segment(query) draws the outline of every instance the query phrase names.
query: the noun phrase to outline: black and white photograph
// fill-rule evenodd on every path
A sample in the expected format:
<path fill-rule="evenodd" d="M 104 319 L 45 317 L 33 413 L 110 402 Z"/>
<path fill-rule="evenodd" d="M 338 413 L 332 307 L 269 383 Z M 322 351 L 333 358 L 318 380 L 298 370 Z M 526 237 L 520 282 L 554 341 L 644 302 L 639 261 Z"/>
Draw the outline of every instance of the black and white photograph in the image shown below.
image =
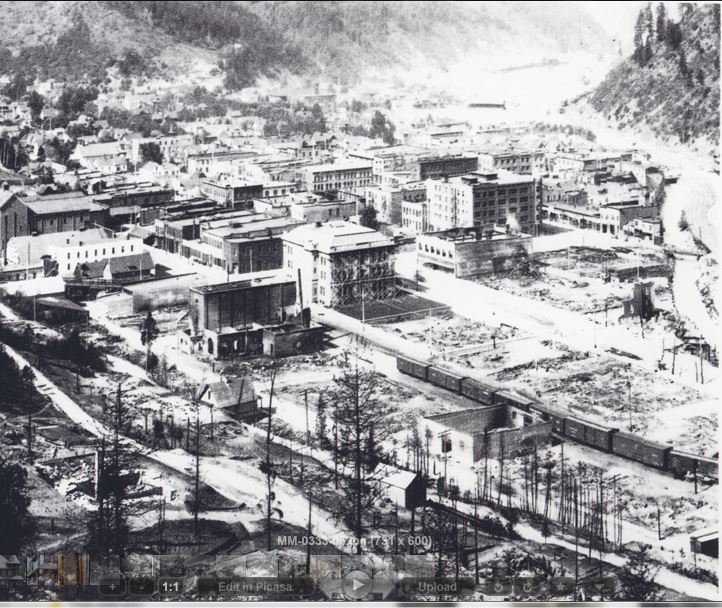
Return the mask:
<path fill-rule="evenodd" d="M 348 603 L 387 605 L 532 602 L 673 604 L 721 601 L 719 583 L 720 243 L 720 2 L 605 1 L 63 1 L 0 1 L 0 601 L 12 606 Z"/>

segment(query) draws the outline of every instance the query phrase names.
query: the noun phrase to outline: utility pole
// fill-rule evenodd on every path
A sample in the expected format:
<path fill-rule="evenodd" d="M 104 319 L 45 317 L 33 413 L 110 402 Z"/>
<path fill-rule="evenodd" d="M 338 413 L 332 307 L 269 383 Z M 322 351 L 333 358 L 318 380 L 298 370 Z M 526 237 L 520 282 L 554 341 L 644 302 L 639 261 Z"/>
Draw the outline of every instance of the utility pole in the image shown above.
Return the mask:
<path fill-rule="evenodd" d="M 629 431 L 632 432 L 632 390 L 631 377 L 628 381 L 628 401 L 629 423 Z"/>
<path fill-rule="evenodd" d="M 194 533 L 196 540 L 198 540 L 199 530 L 199 525 L 198 518 L 200 506 L 200 500 L 199 471 L 200 449 L 200 430 L 199 411 L 196 403 L 196 426 L 195 449 L 195 472 L 194 495 Z"/>
<path fill-rule="evenodd" d="M 676 353 L 676 335 L 673 336 L 672 358 L 672 374 L 674 377 L 675 373 Z"/>
<path fill-rule="evenodd" d="M 447 445 L 446 440 L 450 432 L 451 431 L 445 431 L 439 434 L 442 444 L 442 450 L 444 461 L 444 494 L 448 491 L 447 465 L 448 457 Z"/>
<path fill-rule="evenodd" d="M 702 345 L 700 342 L 699 349 L 699 355 L 700 377 L 700 384 L 704 384 L 703 360 L 703 350 Z"/>
<path fill-rule="evenodd" d="M 479 582 L 479 559 L 478 552 L 479 554 L 478 539 L 478 504 L 479 500 L 478 485 L 477 486 L 477 490 L 474 502 L 474 544 L 475 566 L 475 583 L 478 584 Z"/>
<path fill-rule="evenodd" d="M 307 533 L 310 541 L 312 534 L 312 495 L 313 485 L 309 476 L 307 480 L 308 484 L 307 490 L 308 494 L 308 518 Z M 310 435 L 310 430 L 308 412 L 307 390 L 304 390 L 304 398 L 306 414 L 306 432 L 307 448 L 309 451 L 309 455 L 312 449 Z M 306 576 L 310 575 L 311 553 L 311 542 L 308 541 L 306 551 Z M 303 480 L 304 463 L 304 459 L 302 454 L 301 459 L 301 464 L 302 478 Z"/>

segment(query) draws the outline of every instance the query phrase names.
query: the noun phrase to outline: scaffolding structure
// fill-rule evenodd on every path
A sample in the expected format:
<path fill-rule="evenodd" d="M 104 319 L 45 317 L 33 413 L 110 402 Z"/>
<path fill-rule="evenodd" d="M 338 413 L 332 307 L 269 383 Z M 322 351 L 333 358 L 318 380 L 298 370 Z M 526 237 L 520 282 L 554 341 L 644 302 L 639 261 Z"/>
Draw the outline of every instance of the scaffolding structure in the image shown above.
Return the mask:
<path fill-rule="evenodd" d="M 396 297 L 398 292 L 396 283 L 392 257 L 393 247 L 384 247 L 365 250 L 357 250 L 344 253 L 338 253 L 332 256 L 330 275 L 331 303 L 332 307 L 355 304 L 365 301 L 370 301 L 390 299 Z"/>

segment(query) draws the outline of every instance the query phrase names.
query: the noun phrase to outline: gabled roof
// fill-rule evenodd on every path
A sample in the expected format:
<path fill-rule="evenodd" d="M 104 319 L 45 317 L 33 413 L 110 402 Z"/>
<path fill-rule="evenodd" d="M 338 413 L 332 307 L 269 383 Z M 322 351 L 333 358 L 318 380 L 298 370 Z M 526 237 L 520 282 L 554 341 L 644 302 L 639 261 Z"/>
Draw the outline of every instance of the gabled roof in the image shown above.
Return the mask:
<path fill-rule="evenodd" d="M 94 202 L 90 196 L 80 196 L 76 193 L 72 193 L 75 195 L 63 197 L 59 196 L 54 196 L 46 198 L 42 197 L 19 197 L 21 201 L 25 204 L 30 211 L 37 215 L 42 215 L 73 212 L 86 211 L 90 212 L 103 211 L 105 207 Z"/>
<path fill-rule="evenodd" d="M 374 471 L 374 477 L 378 479 L 383 483 L 397 488 L 406 489 L 412 484 L 417 477 L 416 473 L 409 471 L 402 470 L 387 464 L 379 464 Z"/>
<path fill-rule="evenodd" d="M 139 254 L 134 254 L 118 257 L 110 257 L 107 261 L 110 267 L 111 275 L 135 271 L 154 269 L 154 264 L 152 258 L 149 252 L 145 251 Z"/>
<path fill-rule="evenodd" d="M 74 155 L 81 155 L 86 158 L 105 156 L 114 156 L 120 154 L 122 151 L 118 142 L 114 141 L 112 142 L 96 143 L 87 145 L 77 148 Z"/>
<path fill-rule="evenodd" d="M 145 251 L 139 254 L 133 254 L 116 257 L 112 257 L 98 261 L 79 263 L 75 270 L 79 267 L 82 278 L 97 279 L 103 278 L 106 268 L 109 267 L 111 276 L 128 273 L 145 271 L 154 269 L 154 264 L 151 256 L 149 252 Z"/>
<path fill-rule="evenodd" d="M 236 378 L 227 383 L 222 381 L 204 385 L 200 395 L 200 400 L 213 404 L 214 407 L 224 408 L 234 406 L 238 404 L 239 396 L 242 386 L 243 395 L 242 393 L 241 403 L 246 403 L 255 401 L 256 397 L 255 390 L 252 382 L 250 378 Z"/>
<path fill-rule="evenodd" d="M 16 555 L 0 555 L 0 569 L 3 569 L 10 565 L 18 565 L 21 563 Z"/>

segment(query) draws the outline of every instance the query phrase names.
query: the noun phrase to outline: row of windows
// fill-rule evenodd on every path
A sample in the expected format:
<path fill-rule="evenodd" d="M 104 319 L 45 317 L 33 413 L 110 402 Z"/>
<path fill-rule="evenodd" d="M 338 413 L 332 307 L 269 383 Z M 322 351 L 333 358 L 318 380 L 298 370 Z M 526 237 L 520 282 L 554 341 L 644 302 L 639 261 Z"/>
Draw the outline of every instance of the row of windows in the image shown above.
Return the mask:
<path fill-rule="evenodd" d="M 356 171 L 351 173 L 330 173 L 320 174 L 314 173 L 314 182 L 326 182 L 342 180 L 346 180 L 370 177 L 370 171 Z"/>
<path fill-rule="evenodd" d="M 441 257 L 448 257 L 451 259 L 455 258 L 452 251 L 448 251 L 437 249 L 433 246 L 426 245 L 421 243 L 418 244 L 418 250 L 422 251 L 436 255 L 441 255 Z"/>
<path fill-rule="evenodd" d="M 134 245 L 129 245 L 129 252 L 134 252 Z M 125 253 L 125 246 L 120 246 L 120 253 Z M 111 255 L 115 255 L 116 248 L 112 246 L 111 251 Z M 98 257 L 98 249 L 94 249 L 94 257 Z M 85 258 L 89 258 L 89 250 L 85 250 Z M 106 248 L 101 248 L 102 255 L 106 255 Z M 76 258 L 81 258 L 80 251 L 76 252 Z M 67 254 L 67 259 L 71 259 L 71 254 L 69 251 Z"/>

